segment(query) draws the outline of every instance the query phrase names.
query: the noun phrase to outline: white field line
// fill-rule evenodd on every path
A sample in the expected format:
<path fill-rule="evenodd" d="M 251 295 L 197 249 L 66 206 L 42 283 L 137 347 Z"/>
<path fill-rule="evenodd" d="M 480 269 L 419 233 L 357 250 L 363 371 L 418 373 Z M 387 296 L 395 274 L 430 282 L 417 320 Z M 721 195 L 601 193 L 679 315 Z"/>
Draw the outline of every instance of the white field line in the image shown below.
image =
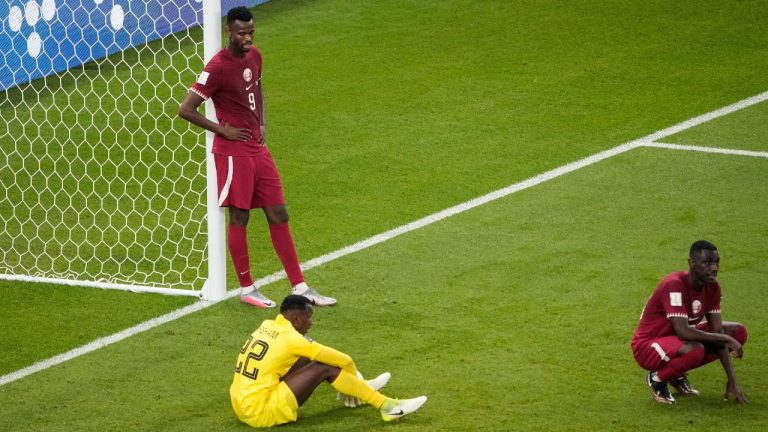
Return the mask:
<path fill-rule="evenodd" d="M 38 362 L 26 367 L 2 376 L 0 376 L 0 386 L 7 384 L 27 376 L 54 366 L 128 338 L 132 336 L 200 310 L 204 309 L 212 305 L 212 303 L 201 301 L 176 310 L 172 312 L 149 320 L 111 335 L 97 339 L 91 342 L 66 352 Z"/>
<path fill-rule="evenodd" d="M 687 120 L 669 128 L 661 130 L 642 138 L 625 143 L 610 149 L 562 166 L 458 205 L 374 236 L 349 246 L 313 259 L 303 264 L 302 269 L 307 270 L 362 250 L 404 234 L 517 192 L 540 184 L 566 174 L 586 167 L 636 148 L 647 145 L 665 137 L 763 101 L 768 100 L 768 91 L 761 94 L 697 117 Z M 98 339 L 79 347 L 0 377 L 0 386 L 4 385 L 94 351 L 216 304 L 216 302 L 201 301 L 139 324 L 109 336 Z M 286 275 L 281 271 L 259 279 L 256 283 L 258 287 L 283 279 Z M 239 295 L 239 288 L 228 291 L 226 299 Z"/>
<path fill-rule="evenodd" d="M 762 102 L 768 100 L 768 91 L 762 93 L 710 112 L 679 123 L 673 126 L 656 132 L 640 140 L 647 142 L 655 142 L 669 136 L 683 131 L 709 121 Z"/>
<path fill-rule="evenodd" d="M 734 149 L 720 148 L 686 145 L 673 144 L 657 142 L 649 142 L 641 144 L 645 147 L 651 147 L 675 150 L 692 151 L 710 153 L 756 157 L 768 158 L 768 152 L 753 151 Z"/>

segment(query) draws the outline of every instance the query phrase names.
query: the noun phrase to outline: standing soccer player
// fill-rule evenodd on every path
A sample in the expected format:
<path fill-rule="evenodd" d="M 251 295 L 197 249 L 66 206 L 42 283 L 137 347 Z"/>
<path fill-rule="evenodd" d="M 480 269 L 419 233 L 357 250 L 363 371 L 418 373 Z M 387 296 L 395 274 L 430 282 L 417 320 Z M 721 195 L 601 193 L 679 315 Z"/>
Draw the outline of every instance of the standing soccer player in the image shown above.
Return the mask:
<path fill-rule="evenodd" d="M 246 229 L 251 209 L 262 208 L 267 220 L 272 243 L 292 286 L 292 293 L 305 296 L 318 306 L 330 306 L 336 304 L 336 299 L 321 295 L 305 283 L 292 237 L 289 230 L 288 217 L 280 176 L 265 142 L 265 111 L 262 88 L 262 56 L 258 49 L 252 45 L 254 29 L 252 14 L 246 7 L 235 7 L 228 12 L 225 30 L 230 42 L 209 61 L 180 106 L 179 116 L 215 134 L 212 148 L 217 172 L 219 205 L 229 208 L 228 249 L 241 286 L 241 301 L 262 308 L 274 308 L 276 303 L 267 298 L 255 287 L 251 274 Z M 210 98 L 215 106 L 218 123 L 212 122 L 198 112 L 199 106 Z"/>
<path fill-rule="evenodd" d="M 739 403 L 747 403 L 746 397 L 737 383 L 730 356 L 741 358 L 743 354 L 743 346 L 747 339 L 747 330 L 742 324 L 734 322 L 723 322 L 721 315 L 721 288 L 716 279 L 719 268 L 720 258 L 717 248 L 710 242 L 699 240 L 691 246 L 688 261 L 690 270 L 672 273 L 663 279 L 646 303 L 631 343 L 634 358 L 641 367 L 649 371 L 646 382 L 655 400 L 661 403 L 674 404 L 676 400 L 670 393 L 666 383 L 670 382 L 680 395 L 699 395 L 699 391 L 691 387 L 686 375 L 688 371 L 719 359 L 727 376 L 725 399 L 733 395 Z"/>

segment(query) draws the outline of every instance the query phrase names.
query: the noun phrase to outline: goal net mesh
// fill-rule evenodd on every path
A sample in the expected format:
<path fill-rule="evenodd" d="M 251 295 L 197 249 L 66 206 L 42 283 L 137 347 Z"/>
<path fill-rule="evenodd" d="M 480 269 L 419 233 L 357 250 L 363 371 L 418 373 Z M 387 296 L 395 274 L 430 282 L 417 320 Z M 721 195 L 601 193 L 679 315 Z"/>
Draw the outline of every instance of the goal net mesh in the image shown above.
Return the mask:
<path fill-rule="evenodd" d="M 177 117 L 178 106 L 203 65 L 202 9 L 201 0 L 10 0 L 0 5 L 0 144 L 0 275 L 71 281 L 98 281 L 109 284 L 143 285 L 176 289 L 200 290 L 205 280 L 207 247 L 205 193 L 206 188 L 204 135 Z"/>

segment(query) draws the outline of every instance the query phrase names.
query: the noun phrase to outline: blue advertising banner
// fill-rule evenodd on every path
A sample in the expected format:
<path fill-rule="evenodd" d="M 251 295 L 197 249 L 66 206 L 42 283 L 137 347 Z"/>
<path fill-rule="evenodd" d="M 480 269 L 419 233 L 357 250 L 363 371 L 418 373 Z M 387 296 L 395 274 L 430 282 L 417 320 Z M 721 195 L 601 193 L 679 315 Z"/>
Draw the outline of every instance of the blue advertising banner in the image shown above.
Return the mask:
<path fill-rule="evenodd" d="M 83 64 L 200 24 L 203 20 L 202 0 L 7 0 L 0 3 L 0 91 Z M 243 5 L 251 7 L 269 0 L 221 0 L 221 9 L 224 15 L 231 7 Z"/>

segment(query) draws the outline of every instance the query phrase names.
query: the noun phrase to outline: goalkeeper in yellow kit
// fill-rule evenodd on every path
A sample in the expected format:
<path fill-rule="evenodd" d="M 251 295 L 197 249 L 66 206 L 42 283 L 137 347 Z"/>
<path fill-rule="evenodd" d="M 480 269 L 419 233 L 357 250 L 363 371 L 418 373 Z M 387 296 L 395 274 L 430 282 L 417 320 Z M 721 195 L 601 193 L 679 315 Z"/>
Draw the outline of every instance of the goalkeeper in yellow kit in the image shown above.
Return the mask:
<path fill-rule="evenodd" d="M 322 382 L 327 382 L 339 392 L 339 396 L 349 408 L 366 403 L 378 408 L 384 421 L 395 420 L 420 408 L 428 399 L 424 396 L 403 400 L 387 398 L 377 391 L 389 381 L 389 374 L 385 373 L 370 381 L 365 381 L 359 373 L 352 358 L 346 354 L 313 341 L 305 335 L 312 325 L 313 308 L 311 300 L 299 295 L 289 295 L 282 302 L 279 315 L 273 320 L 266 320 L 249 337 L 240 351 L 230 392 L 232 406 L 239 420 L 253 427 L 269 427 L 285 423 L 296 421 L 299 406 L 305 402 Z"/>

